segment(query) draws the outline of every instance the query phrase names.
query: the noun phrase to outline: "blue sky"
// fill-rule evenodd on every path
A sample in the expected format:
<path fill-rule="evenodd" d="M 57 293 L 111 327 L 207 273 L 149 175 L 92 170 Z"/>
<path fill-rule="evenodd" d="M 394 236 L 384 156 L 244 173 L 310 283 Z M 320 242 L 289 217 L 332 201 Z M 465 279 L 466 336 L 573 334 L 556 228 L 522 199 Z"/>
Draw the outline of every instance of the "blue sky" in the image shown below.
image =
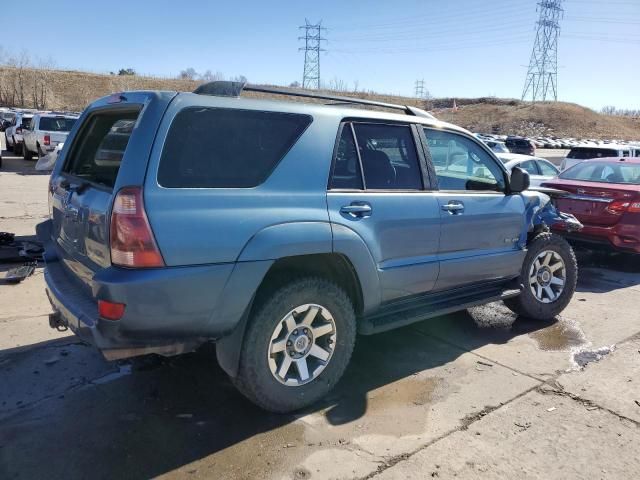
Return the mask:
<path fill-rule="evenodd" d="M 366 90 L 413 95 L 415 80 L 422 78 L 432 95 L 465 97 L 489 95 L 520 98 L 535 33 L 534 24 L 537 18 L 536 0 L 392 0 L 255 1 L 165 0 L 53 0 L 32 0 L 21 9 L 29 21 L 1 19 L 0 46 L 12 54 L 25 48 L 32 57 L 52 57 L 60 68 L 107 72 L 129 66 L 140 72 L 173 77 L 188 66 L 200 71 L 219 71 L 228 76 L 244 75 L 253 83 L 286 84 L 301 80 L 303 64 L 299 27 L 308 18 L 312 23 L 322 20 L 328 40 L 321 58 L 322 81 L 338 79 Z M 559 100 L 579 103 L 599 110 L 604 105 L 640 109 L 640 0 L 564 0 L 565 15 L 559 46 Z M 2 18 L 15 9 L 3 9 Z"/>

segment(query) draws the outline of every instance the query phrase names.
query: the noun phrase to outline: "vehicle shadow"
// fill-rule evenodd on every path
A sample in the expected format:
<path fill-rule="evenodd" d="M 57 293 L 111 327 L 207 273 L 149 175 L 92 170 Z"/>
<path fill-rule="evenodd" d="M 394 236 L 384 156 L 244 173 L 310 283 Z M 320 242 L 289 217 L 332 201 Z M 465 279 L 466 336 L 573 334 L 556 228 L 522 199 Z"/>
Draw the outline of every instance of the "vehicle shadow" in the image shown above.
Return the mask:
<path fill-rule="evenodd" d="M 640 255 L 607 252 L 595 250 L 577 249 L 576 254 L 579 266 L 577 292 L 588 292 L 601 293 L 628 287 L 640 285 Z"/>
<path fill-rule="evenodd" d="M 314 413 L 323 415 L 330 425 L 341 425 L 361 419 L 368 412 L 370 392 L 389 384 L 449 363 L 467 351 L 490 343 L 503 344 L 513 338 L 549 326 L 502 314 L 499 308 L 493 315 L 498 326 L 482 325 L 472 313 L 462 312 L 426 321 L 428 328 L 410 327 L 370 337 L 359 337 L 352 361 L 343 379 L 326 400 L 296 415 L 267 414 L 243 398 L 217 365 L 213 347 L 206 347 L 195 353 L 171 358 L 151 357 L 115 364 L 106 363 L 93 348 L 80 345 L 39 344 L 35 349 L 0 352 L 0 378 L 8 379 L 0 397 L 0 478 L 151 478 L 206 458 L 210 478 L 262 478 L 287 455 L 286 445 L 303 445 L 304 436 L 297 418 Z"/>
<path fill-rule="evenodd" d="M 21 157 L 14 156 L 12 152 L 4 151 L 2 153 L 2 167 L 0 168 L 0 172 L 6 172 L 29 176 L 34 175 L 48 175 L 51 173 L 47 171 L 41 171 L 35 170 L 37 159 L 29 161 L 25 160 Z"/>

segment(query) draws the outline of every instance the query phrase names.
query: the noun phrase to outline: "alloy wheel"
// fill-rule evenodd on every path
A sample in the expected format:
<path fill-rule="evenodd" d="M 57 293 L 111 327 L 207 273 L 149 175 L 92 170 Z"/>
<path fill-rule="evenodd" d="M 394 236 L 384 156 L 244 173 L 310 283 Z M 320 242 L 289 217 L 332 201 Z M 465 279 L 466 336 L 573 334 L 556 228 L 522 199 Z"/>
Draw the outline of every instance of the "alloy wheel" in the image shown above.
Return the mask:
<path fill-rule="evenodd" d="M 271 337 L 267 354 L 269 367 L 274 378 L 279 382 L 288 386 L 301 386 L 314 380 L 327 367 L 335 349 L 337 333 L 334 319 L 330 312 L 325 307 L 315 304 L 304 304 L 290 311 L 277 324 Z"/>
<path fill-rule="evenodd" d="M 544 250 L 538 254 L 530 268 L 529 275 L 529 288 L 537 300 L 543 303 L 550 303 L 558 299 L 564 290 L 566 275 L 566 266 L 561 256 L 556 252 L 552 250 Z"/>

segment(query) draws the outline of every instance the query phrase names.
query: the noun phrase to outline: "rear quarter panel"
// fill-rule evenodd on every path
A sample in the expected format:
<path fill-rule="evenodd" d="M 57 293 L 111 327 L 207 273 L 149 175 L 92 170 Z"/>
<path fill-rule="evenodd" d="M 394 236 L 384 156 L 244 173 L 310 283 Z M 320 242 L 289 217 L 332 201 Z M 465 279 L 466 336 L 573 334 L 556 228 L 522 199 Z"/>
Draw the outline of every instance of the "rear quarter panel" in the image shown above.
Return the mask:
<path fill-rule="evenodd" d="M 180 94 L 171 104 L 160 126 L 152 152 L 145 184 L 145 200 L 146 210 L 159 247 L 168 266 L 234 262 L 238 260 L 266 260 L 299 253 L 299 242 L 293 242 L 288 248 L 286 242 L 280 243 L 274 235 L 286 241 L 278 232 L 287 232 L 295 236 L 299 230 L 295 226 L 274 228 L 274 226 L 295 223 L 315 224 L 310 231 L 318 234 L 308 239 L 315 252 L 331 252 L 331 234 L 326 203 L 326 188 L 339 119 L 335 115 L 323 113 L 322 109 L 311 106 L 305 112 L 313 117 L 313 121 L 263 184 L 253 188 L 164 188 L 158 184 L 157 173 L 163 146 L 172 120 L 181 109 L 192 106 L 220 108 L 228 108 L 299 113 L 299 109 L 280 103 L 233 98 L 214 97 L 191 94 Z"/>

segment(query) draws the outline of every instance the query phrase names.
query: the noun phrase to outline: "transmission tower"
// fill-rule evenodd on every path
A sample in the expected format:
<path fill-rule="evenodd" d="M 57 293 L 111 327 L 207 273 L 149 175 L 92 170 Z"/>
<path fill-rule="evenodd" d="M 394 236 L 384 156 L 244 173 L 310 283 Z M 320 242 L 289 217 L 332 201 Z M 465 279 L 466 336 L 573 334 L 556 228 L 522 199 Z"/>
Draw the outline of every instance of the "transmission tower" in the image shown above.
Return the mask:
<path fill-rule="evenodd" d="M 562 0 L 543 0 L 538 3 L 539 19 L 536 24 L 537 25 L 535 42 L 531 56 L 521 100 L 528 97 L 534 102 L 540 100 L 544 101 L 552 99 L 557 102 L 557 49 L 560 30 L 559 21 L 563 14 Z"/>
<path fill-rule="evenodd" d="M 303 79 L 302 84 L 303 88 L 316 89 L 320 89 L 320 52 L 325 51 L 321 46 L 322 42 L 327 40 L 322 37 L 322 32 L 327 30 L 322 26 L 320 21 L 318 24 L 311 24 L 305 18 L 305 25 L 298 27 L 304 30 L 304 36 L 299 37 L 299 40 L 304 40 L 304 46 L 298 49 L 305 51 Z"/>
<path fill-rule="evenodd" d="M 425 94 L 424 78 L 420 80 L 416 80 L 415 85 L 415 97 L 418 98 L 424 98 Z"/>

